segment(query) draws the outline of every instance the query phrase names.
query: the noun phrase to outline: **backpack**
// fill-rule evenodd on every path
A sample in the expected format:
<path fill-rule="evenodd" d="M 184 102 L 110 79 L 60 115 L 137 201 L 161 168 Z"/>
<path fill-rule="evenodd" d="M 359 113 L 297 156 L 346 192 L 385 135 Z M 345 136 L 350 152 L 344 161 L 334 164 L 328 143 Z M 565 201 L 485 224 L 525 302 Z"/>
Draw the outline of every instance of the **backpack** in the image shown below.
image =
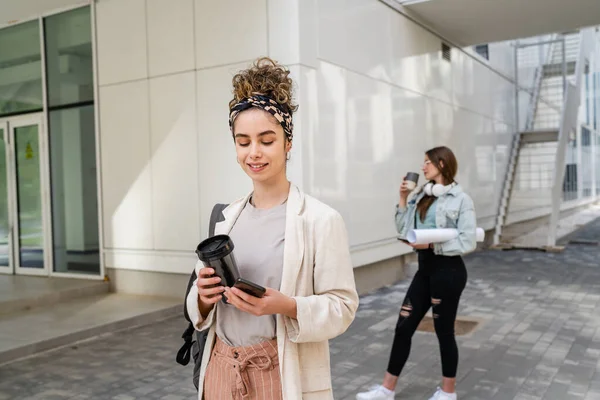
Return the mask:
<path fill-rule="evenodd" d="M 188 282 L 184 300 L 184 317 L 190 323 L 182 335 L 184 343 L 177 353 L 176 359 L 177 363 L 185 366 L 190 362 L 190 355 L 194 359 L 193 381 L 194 385 L 198 390 L 199 384 L 199 377 L 201 366 L 203 353 L 208 333 L 208 329 L 201 332 L 196 331 L 190 319 L 187 309 L 187 299 L 190 289 L 197 277 L 194 269 L 190 277 Z M 215 204 L 211 213 L 209 225 L 209 237 L 214 236 L 214 232 L 216 223 L 225 220 L 222 211 L 229 205 L 225 204 Z M 194 340 L 194 332 L 196 335 L 196 340 Z"/>

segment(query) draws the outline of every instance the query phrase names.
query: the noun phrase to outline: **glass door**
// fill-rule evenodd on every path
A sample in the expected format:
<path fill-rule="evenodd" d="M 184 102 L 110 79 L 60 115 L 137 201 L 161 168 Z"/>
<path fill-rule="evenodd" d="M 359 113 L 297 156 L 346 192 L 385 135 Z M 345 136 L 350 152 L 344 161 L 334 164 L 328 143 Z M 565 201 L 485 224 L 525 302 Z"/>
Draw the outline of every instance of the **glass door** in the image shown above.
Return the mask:
<path fill-rule="evenodd" d="M 8 136 L 8 124 L 5 122 L 0 122 L 0 273 L 13 273 L 13 265 L 11 260 L 12 256 L 11 225 L 11 219 L 9 205 L 9 191 L 8 157 L 9 147 L 6 145 Z"/>
<path fill-rule="evenodd" d="M 6 201 L 6 206 L 0 203 L 0 261 L 3 265 L 3 272 L 27 275 L 48 275 L 48 234 L 48 205 L 44 198 L 47 194 L 45 174 L 46 166 L 43 150 L 43 126 L 39 115 L 12 118 L 0 123 L 0 127 L 5 131 L 0 149 L 5 148 L 0 158 L 0 170 L 4 160 L 6 179 L 0 183 L 0 194 Z"/>

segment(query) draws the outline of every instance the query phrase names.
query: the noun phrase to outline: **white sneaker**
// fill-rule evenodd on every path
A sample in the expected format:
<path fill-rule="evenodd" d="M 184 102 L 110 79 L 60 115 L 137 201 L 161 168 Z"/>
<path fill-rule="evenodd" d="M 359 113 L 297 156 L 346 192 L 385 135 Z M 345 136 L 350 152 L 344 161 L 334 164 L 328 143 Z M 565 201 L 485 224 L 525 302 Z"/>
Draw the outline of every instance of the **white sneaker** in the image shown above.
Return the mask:
<path fill-rule="evenodd" d="M 395 392 L 389 390 L 381 385 L 375 385 L 370 388 L 369 391 L 356 394 L 356 400 L 394 400 Z"/>
<path fill-rule="evenodd" d="M 447 393 L 442 391 L 440 387 L 438 387 L 436 392 L 434 394 L 429 400 L 457 400 L 457 396 L 456 393 Z"/>

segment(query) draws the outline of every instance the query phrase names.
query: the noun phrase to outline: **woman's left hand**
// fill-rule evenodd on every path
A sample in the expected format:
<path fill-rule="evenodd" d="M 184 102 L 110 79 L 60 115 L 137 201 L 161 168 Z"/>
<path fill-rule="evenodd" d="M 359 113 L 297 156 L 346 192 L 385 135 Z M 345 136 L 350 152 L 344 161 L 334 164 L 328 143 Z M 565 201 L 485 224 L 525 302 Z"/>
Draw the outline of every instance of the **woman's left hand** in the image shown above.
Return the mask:
<path fill-rule="evenodd" d="M 296 318 L 297 314 L 296 302 L 293 298 L 289 297 L 274 289 L 266 288 L 266 292 L 262 298 L 258 298 L 246 293 L 239 289 L 234 287 L 226 287 L 223 295 L 227 298 L 227 302 L 240 310 L 256 316 L 279 314 L 285 315 L 291 318 Z"/>
<path fill-rule="evenodd" d="M 408 243 L 408 245 L 418 250 L 428 249 L 430 246 L 430 244 L 414 244 Z"/>

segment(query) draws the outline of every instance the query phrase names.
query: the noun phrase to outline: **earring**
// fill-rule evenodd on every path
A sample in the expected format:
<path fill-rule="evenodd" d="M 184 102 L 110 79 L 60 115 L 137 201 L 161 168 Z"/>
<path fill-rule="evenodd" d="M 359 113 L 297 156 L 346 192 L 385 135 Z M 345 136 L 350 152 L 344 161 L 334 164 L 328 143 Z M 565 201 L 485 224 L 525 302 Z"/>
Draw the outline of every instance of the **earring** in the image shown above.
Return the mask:
<path fill-rule="evenodd" d="M 291 157 L 291 153 L 289 152 L 287 152 L 286 155 L 286 160 L 289 161 Z"/>

